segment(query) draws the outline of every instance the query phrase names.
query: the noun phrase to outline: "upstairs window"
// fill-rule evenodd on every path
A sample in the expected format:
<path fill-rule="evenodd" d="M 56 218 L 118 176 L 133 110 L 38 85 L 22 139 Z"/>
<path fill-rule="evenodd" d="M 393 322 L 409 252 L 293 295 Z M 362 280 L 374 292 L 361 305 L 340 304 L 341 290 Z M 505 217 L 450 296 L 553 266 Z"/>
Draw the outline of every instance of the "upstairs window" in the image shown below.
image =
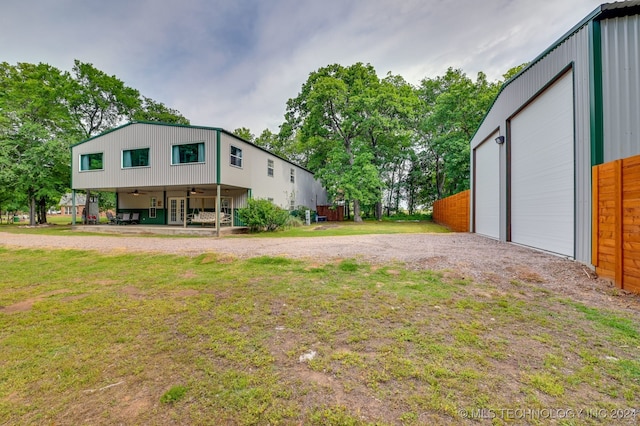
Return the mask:
<path fill-rule="evenodd" d="M 290 181 L 291 183 L 295 183 L 295 169 L 291 168 L 290 171 Z"/>
<path fill-rule="evenodd" d="M 274 175 L 274 161 L 270 159 L 268 159 L 267 172 L 268 177 L 273 177 Z"/>
<path fill-rule="evenodd" d="M 149 166 L 149 148 L 141 148 L 143 149 L 125 150 L 122 151 L 122 168 L 145 167 Z"/>
<path fill-rule="evenodd" d="M 238 148 L 234 146 L 231 146 L 230 151 L 230 165 L 238 167 L 242 167 L 242 149 Z"/>
<path fill-rule="evenodd" d="M 103 153 L 94 153 L 90 154 L 84 154 L 80 156 L 80 170 L 83 171 L 99 170 L 103 170 Z"/>
<path fill-rule="evenodd" d="M 189 144 L 175 145 L 172 148 L 172 164 L 204 163 L 205 159 L 205 148 L 204 143 L 193 143 Z"/>

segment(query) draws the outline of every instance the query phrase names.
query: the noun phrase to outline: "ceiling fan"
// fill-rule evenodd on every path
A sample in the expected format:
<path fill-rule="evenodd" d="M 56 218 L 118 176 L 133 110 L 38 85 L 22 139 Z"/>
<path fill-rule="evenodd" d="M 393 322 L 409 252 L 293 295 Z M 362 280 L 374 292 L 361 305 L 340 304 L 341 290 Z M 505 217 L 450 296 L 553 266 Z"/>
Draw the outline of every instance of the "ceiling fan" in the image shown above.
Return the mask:
<path fill-rule="evenodd" d="M 133 190 L 135 191 L 129 192 L 127 193 L 130 194 L 134 196 L 143 195 L 146 193 L 139 192 L 138 189 Z"/>
<path fill-rule="evenodd" d="M 190 196 L 191 195 L 202 194 L 205 192 L 194 187 L 192 187 L 189 191 Z"/>

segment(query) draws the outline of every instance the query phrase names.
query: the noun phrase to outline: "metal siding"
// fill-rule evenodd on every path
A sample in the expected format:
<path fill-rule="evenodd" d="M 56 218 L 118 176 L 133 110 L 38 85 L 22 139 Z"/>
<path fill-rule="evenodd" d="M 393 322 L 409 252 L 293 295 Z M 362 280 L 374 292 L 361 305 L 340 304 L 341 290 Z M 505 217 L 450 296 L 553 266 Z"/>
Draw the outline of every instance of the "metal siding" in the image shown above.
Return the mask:
<path fill-rule="evenodd" d="M 95 138 L 73 148 L 73 179 L 74 189 L 127 188 L 153 186 L 192 185 L 215 183 L 215 131 L 207 129 L 135 123 Z M 171 165 L 171 147 L 176 143 L 205 142 L 205 162 L 196 164 Z M 150 167 L 121 169 L 121 150 L 150 147 Z M 79 172 L 78 167 L 79 155 L 93 152 L 103 152 L 104 171 Z"/>
<path fill-rule="evenodd" d="M 222 182 L 229 185 L 251 188 L 253 198 L 271 198 L 276 205 L 288 209 L 290 204 L 290 197 L 295 197 L 295 206 L 303 205 L 315 209 L 315 199 L 317 194 L 319 200 L 326 201 L 326 193 L 319 182 L 315 181 L 312 173 L 302 168 L 272 154 L 254 145 L 236 138 L 230 135 L 222 134 L 221 160 Z M 230 145 L 241 148 L 243 153 L 243 167 L 239 168 L 230 165 Z M 267 176 L 267 163 L 268 159 L 274 160 L 274 177 Z M 291 168 L 295 169 L 295 183 L 290 183 L 290 172 Z"/>
<path fill-rule="evenodd" d="M 602 49 L 603 110 L 604 152 L 604 161 L 607 162 L 640 154 L 640 15 L 634 15 L 605 20 L 601 21 Z"/>
<path fill-rule="evenodd" d="M 471 142 L 472 151 L 497 128 L 505 128 L 507 119 L 521 109 L 568 66 L 573 64 L 574 82 L 574 108 L 575 168 L 576 190 L 575 194 L 576 216 L 576 259 L 588 263 L 591 257 L 591 178 L 589 102 L 589 40 L 588 28 L 585 24 L 573 34 L 519 76 L 503 89 L 482 123 Z M 501 239 L 506 240 L 507 223 L 505 219 L 501 224 Z M 502 191 L 506 191 L 506 186 L 501 186 Z M 506 199 L 504 192 L 500 197 Z"/>

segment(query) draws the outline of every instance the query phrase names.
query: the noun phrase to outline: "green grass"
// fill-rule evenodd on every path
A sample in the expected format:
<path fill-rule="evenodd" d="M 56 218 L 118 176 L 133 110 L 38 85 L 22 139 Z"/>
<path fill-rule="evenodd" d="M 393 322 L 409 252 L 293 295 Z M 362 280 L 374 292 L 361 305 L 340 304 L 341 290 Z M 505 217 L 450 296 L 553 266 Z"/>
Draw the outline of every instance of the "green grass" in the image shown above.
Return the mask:
<path fill-rule="evenodd" d="M 373 234 L 423 233 L 444 233 L 451 232 L 446 228 L 429 221 L 412 222 L 404 221 L 400 222 L 382 221 L 365 221 L 361 223 L 357 223 L 346 221 L 344 222 L 327 222 L 313 223 L 309 226 L 297 227 L 275 232 L 266 232 L 248 235 L 236 236 L 241 238 L 254 237 L 308 237 L 362 235 Z"/>
<path fill-rule="evenodd" d="M 459 410 L 543 408 L 630 408 L 640 397 L 639 329 L 637 319 L 625 312 L 570 302 L 527 283 L 517 288 L 519 297 L 509 297 L 491 284 L 448 279 L 438 272 L 416 271 L 401 264 L 374 265 L 350 259 L 322 264 L 276 257 L 234 260 L 211 253 L 195 257 L 129 254 L 110 255 L 68 250 L 0 250 L 3 273 L 0 287 L 0 418 L 7 424 L 208 424 L 464 424 Z M 599 419 L 580 418 L 576 424 L 599 424 Z M 301 362 L 299 357 L 312 351 L 316 357 Z"/>
<path fill-rule="evenodd" d="M 358 223 L 346 222 L 325 222 L 273 232 L 267 232 L 237 235 L 229 235 L 225 238 L 260 238 L 338 236 L 378 234 L 421 233 L 449 233 L 448 229 L 429 221 L 411 222 L 405 221 L 401 222 L 381 221 L 367 221 Z M 16 224 L 12 223 L 8 224 L 4 223 L 0 225 L 0 232 L 46 235 L 104 235 L 117 236 L 117 234 L 93 233 L 84 231 L 80 233 L 72 230 L 69 217 L 61 216 L 48 217 L 49 226 L 29 228 L 24 227 L 29 222 L 23 222 Z M 128 234 L 127 237 L 150 237 L 146 234 L 141 235 Z M 188 238 L 210 238 L 208 237 L 184 236 Z"/>

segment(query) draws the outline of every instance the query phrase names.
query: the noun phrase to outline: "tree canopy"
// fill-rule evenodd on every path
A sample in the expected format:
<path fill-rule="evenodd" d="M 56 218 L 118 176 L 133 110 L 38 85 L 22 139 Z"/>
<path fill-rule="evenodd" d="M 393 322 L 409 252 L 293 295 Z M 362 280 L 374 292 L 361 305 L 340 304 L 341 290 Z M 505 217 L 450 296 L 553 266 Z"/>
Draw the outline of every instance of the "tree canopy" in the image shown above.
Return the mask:
<path fill-rule="evenodd" d="M 332 200 L 351 202 L 354 209 L 354 220 L 361 220 L 360 209 L 361 203 L 379 219 L 384 205 L 388 213 L 399 210 L 401 205 L 412 213 L 419 208 L 428 208 L 436 200 L 469 188 L 469 142 L 498 92 L 502 81 L 489 82 L 484 73 L 479 73 L 474 81 L 461 70 L 449 68 L 443 76 L 423 79 L 417 87 L 410 85 L 400 76 L 390 74 L 380 79 L 370 64 L 357 63 L 348 67 L 336 64 L 323 67 L 311 73 L 296 97 L 289 99 L 284 121 L 277 136 L 268 139 L 277 146 L 280 154 L 309 168 L 323 181 Z M 507 79 L 522 69 L 522 65 L 507 72 L 503 77 Z"/>
<path fill-rule="evenodd" d="M 93 65 L 76 60 L 72 72 L 64 72 L 47 64 L 19 63 L 15 65 L 0 62 L 0 189 L 0 207 L 18 209 L 21 205 L 30 209 L 31 224 L 46 222 L 46 209 L 70 188 L 70 171 L 69 148 L 72 143 L 95 135 L 130 120 L 146 120 L 188 124 L 188 120 L 175 110 L 140 94 L 137 90 L 126 86 L 122 81 L 97 69 Z"/>
<path fill-rule="evenodd" d="M 277 134 L 266 128 L 257 136 L 245 127 L 235 129 L 233 133 L 244 139 L 313 171 L 326 187 L 333 202 L 353 206 L 354 221 L 362 220 L 363 212 L 377 217 L 404 209 L 410 213 L 430 207 L 433 201 L 469 188 L 469 142 L 503 83 L 517 74 L 526 64 L 509 69 L 502 80 L 491 82 L 480 71 L 474 80 L 459 69 L 449 68 L 444 75 L 421 80 L 415 87 L 398 75 L 378 76 L 372 64 L 357 63 L 349 66 L 332 64 L 311 72 L 297 95 L 287 101 L 284 120 Z M 29 206 L 33 222 L 46 222 L 46 208 L 68 189 L 70 178 L 69 145 L 132 120 L 190 124 L 178 111 L 141 94 L 113 75 L 109 75 L 90 64 L 76 60 L 70 73 L 45 64 L 0 63 L 0 207 L 5 209 Z"/>

